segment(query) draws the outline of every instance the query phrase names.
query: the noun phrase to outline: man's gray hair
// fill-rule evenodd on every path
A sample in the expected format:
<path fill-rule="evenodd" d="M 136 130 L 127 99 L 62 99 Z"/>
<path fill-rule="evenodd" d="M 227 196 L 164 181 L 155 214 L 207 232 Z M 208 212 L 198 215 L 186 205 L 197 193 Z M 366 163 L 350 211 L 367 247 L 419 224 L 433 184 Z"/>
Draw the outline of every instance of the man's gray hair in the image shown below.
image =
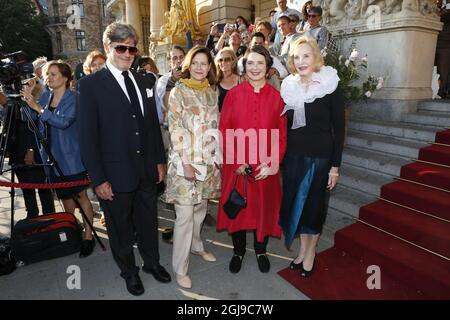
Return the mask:
<path fill-rule="evenodd" d="M 138 43 L 138 36 L 136 31 L 132 25 L 118 22 L 113 22 L 115 23 L 109 24 L 103 34 L 103 43 L 108 44 L 112 42 L 123 42 L 129 38 L 133 38 L 136 46 Z"/>
<path fill-rule="evenodd" d="M 41 68 L 45 67 L 44 66 L 47 62 L 47 57 L 43 56 L 37 58 L 33 61 L 32 65 L 33 64 L 34 69 Z"/>

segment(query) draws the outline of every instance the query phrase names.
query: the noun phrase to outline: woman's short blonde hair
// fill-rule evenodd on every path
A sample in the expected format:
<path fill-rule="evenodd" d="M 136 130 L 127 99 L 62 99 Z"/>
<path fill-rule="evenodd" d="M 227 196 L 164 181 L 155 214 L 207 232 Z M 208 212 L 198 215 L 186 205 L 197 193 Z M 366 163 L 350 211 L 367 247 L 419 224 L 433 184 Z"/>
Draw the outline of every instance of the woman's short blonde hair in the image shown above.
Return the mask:
<path fill-rule="evenodd" d="M 222 53 L 228 53 L 233 60 L 231 68 L 233 74 L 239 75 L 239 73 L 237 63 L 238 63 L 236 55 L 233 49 L 229 47 L 225 47 L 218 52 L 215 58 L 215 62 L 217 73 L 216 79 L 218 84 L 223 80 L 224 76 L 223 72 L 220 68 L 218 60 L 220 57 Z"/>
<path fill-rule="evenodd" d="M 289 53 L 287 66 L 290 73 L 293 74 L 297 74 L 297 71 L 294 65 L 294 55 L 296 50 L 299 46 L 303 44 L 307 44 L 311 47 L 315 62 L 314 71 L 317 73 L 324 64 L 324 61 L 319 47 L 316 40 L 312 37 L 308 36 L 302 36 L 294 41 L 291 46 Z"/>

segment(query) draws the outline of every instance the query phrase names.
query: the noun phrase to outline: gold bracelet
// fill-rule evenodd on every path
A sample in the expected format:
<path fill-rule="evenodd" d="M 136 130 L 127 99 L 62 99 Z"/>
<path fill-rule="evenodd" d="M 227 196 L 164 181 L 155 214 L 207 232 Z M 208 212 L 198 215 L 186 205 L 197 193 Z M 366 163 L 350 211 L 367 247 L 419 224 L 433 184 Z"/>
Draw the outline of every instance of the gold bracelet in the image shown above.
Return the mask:
<path fill-rule="evenodd" d="M 330 176 L 339 177 L 339 173 L 337 173 L 329 172 L 328 175 Z"/>

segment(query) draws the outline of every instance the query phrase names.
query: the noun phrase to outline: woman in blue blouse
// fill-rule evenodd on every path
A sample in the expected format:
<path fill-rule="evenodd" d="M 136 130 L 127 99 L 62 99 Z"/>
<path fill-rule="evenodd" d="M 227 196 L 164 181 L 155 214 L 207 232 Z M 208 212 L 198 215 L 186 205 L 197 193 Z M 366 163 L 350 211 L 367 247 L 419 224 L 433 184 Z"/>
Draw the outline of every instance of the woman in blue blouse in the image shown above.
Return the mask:
<path fill-rule="evenodd" d="M 46 83 L 51 90 L 50 95 L 43 95 L 37 103 L 31 95 L 32 88 L 26 88 L 22 91 L 23 99 L 30 107 L 38 113 L 39 129 L 46 139 L 52 154 L 65 177 L 64 181 L 75 181 L 85 179 L 87 175 L 86 170 L 82 163 L 80 152 L 78 134 L 76 124 L 76 93 L 70 90 L 70 83 L 72 79 L 72 70 L 67 63 L 58 60 L 49 62 L 45 67 Z M 86 192 L 87 186 L 56 189 L 57 197 L 62 200 L 65 211 L 73 213 L 77 206 L 73 198 L 77 197 L 82 209 L 92 224 L 93 218 L 93 209 Z M 85 257 L 91 254 L 95 243 L 92 237 L 92 231 L 85 221 L 85 233 L 80 252 L 80 257 Z M 59 182 L 63 181 L 55 167 L 46 167 L 46 173 L 51 182 Z M 43 164 L 49 163 L 49 156 L 41 146 L 40 151 Z"/>

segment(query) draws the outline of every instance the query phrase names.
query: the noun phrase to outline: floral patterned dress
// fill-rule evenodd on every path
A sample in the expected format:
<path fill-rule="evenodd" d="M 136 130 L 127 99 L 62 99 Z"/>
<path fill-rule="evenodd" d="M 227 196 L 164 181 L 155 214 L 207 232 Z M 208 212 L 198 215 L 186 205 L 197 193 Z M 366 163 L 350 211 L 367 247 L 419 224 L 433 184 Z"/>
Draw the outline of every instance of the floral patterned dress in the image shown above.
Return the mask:
<path fill-rule="evenodd" d="M 218 124 L 219 120 L 218 99 L 217 92 L 210 87 L 205 90 L 194 90 L 180 82 L 171 92 L 169 98 L 168 118 L 170 138 L 170 145 L 168 159 L 168 170 L 166 180 L 166 202 L 182 205 L 195 205 L 206 199 L 216 199 L 220 198 L 221 180 L 220 170 L 216 167 L 215 162 L 220 163 L 219 135 Z M 205 180 L 192 182 L 177 174 L 177 168 L 184 162 L 208 166 Z"/>

